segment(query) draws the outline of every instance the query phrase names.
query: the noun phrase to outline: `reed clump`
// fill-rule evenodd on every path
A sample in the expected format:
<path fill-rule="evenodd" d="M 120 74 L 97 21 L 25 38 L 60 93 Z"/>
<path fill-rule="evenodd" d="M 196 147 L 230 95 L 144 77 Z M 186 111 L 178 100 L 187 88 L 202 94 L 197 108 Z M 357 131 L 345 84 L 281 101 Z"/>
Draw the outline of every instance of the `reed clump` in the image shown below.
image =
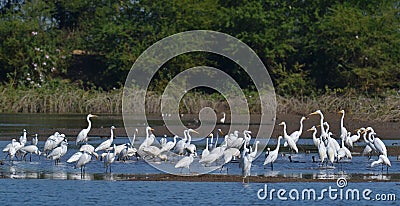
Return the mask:
<path fill-rule="evenodd" d="M 95 89 L 83 89 L 75 85 L 67 84 L 54 87 L 31 88 L 25 87 L 21 88 L 17 88 L 7 85 L 0 85 L 0 113 L 101 113 L 118 114 L 122 112 L 122 103 L 123 89 L 117 89 L 106 91 Z M 276 110 L 278 114 L 298 114 L 303 115 L 315 110 L 320 109 L 324 112 L 336 112 L 343 109 L 354 118 L 362 120 L 387 122 L 390 121 L 400 121 L 400 95 L 396 94 L 391 94 L 384 97 L 366 97 L 362 95 L 356 95 L 346 94 L 342 95 L 330 94 L 308 97 L 287 97 L 276 95 L 276 103 L 274 99 L 268 100 L 266 106 L 269 112 L 277 105 Z M 222 95 L 216 94 L 211 95 L 197 92 L 191 92 L 184 95 L 180 101 L 179 108 L 179 113 L 198 114 L 202 108 L 207 107 L 215 109 L 217 113 L 222 111 L 229 112 L 229 107 L 228 103 Z M 133 111 L 138 108 L 145 108 L 148 114 L 161 114 L 161 95 L 155 92 L 148 92 L 137 89 L 129 90 L 129 98 L 133 98 L 134 101 L 127 102 L 124 108 Z M 260 114 L 261 110 L 260 100 L 257 95 L 246 95 L 248 106 L 251 114 Z M 147 100 L 142 104 L 143 97 Z"/>

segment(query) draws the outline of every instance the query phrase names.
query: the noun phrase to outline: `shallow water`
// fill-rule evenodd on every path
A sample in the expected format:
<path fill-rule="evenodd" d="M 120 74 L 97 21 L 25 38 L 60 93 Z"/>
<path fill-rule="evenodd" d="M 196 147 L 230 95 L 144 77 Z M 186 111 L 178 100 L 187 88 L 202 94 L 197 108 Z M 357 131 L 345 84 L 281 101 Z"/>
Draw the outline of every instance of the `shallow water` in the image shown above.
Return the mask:
<path fill-rule="evenodd" d="M 121 205 L 125 204 L 140 205 L 223 205 L 268 205 L 272 204 L 287 205 L 323 205 L 327 204 L 344 205 L 352 204 L 363 205 L 398 205 L 399 200 L 376 201 L 376 194 L 382 195 L 386 195 L 387 199 L 394 194 L 397 198 L 399 194 L 399 183 L 393 183 L 378 184 L 372 183 L 349 183 L 346 187 L 342 189 L 342 196 L 340 196 L 340 188 L 334 183 L 312 183 L 312 185 L 305 183 L 267 183 L 268 194 L 273 189 L 277 190 L 282 189 L 288 191 L 281 198 L 286 196 L 287 200 L 283 200 L 279 199 L 276 193 L 263 199 L 263 191 L 259 193 L 260 190 L 265 189 L 265 184 L 259 183 L 251 183 L 247 184 L 227 182 L 172 182 L 111 181 L 68 181 L 41 179 L 32 179 L 28 180 L 14 179 L 1 179 L 0 184 L 6 186 L 0 188 L 0 205 L 7 205 Z M 302 193 L 304 189 L 311 189 L 315 190 L 316 196 L 311 195 L 309 198 L 306 192 L 303 199 Z M 372 191 L 369 196 L 370 200 L 363 199 L 362 193 L 366 188 Z M 330 187 L 338 192 L 333 191 L 331 198 L 327 192 L 322 196 L 321 191 Z M 354 194 L 345 195 L 348 189 L 354 190 L 357 189 L 360 195 Z M 289 191 L 298 190 L 299 196 L 289 196 Z"/>
<path fill-rule="evenodd" d="M 345 160 L 339 164 L 335 163 L 333 167 L 329 164 L 328 167 L 321 167 L 318 163 L 312 162 L 312 155 L 318 160 L 318 154 L 314 153 L 304 154 L 306 153 L 292 154 L 293 163 L 289 161 L 288 154 L 283 156 L 281 152 L 272 170 L 269 164 L 264 168 L 263 163 L 265 159 L 264 154 L 260 155 L 253 163 L 251 170 L 251 175 L 279 176 L 277 175 L 301 178 L 304 176 L 315 179 L 335 178 L 337 175 L 366 174 L 379 177 L 386 174 L 386 166 L 382 172 L 382 166 L 370 167 L 371 162 L 378 158 L 373 156 L 370 160 L 363 156 L 354 156 L 352 160 Z M 29 161 L 29 153 L 24 161 L 4 161 L 6 165 L 0 165 L 0 175 L 15 178 L 42 178 L 69 179 L 80 174 L 80 169 L 74 169 L 74 164 L 69 164 L 65 161 L 77 151 L 79 147 L 72 142 L 68 147 L 67 154 L 61 158 L 61 163 L 55 166 L 53 161 L 47 159 L 43 156 L 32 155 L 32 162 Z M 162 173 L 142 159 L 131 158 L 130 160 L 125 161 L 117 161 L 112 164 L 112 173 L 119 174 L 149 174 Z M 86 167 L 86 174 L 100 174 L 104 173 L 103 161 L 93 159 Z M 218 169 L 213 171 L 213 173 L 224 173 L 241 175 L 241 171 L 238 162 L 233 162 L 224 167 L 222 170 Z M 393 166 L 389 169 L 389 173 L 400 173 L 400 162 L 393 156 L 388 156 Z M 176 157 L 171 163 L 165 163 L 158 160 L 153 161 L 157 165 L 169 164 L 173 165 L 178 161 L 180 157 Z M 116 145 L 128 142 L 128 138 L 118 138 L 113 141 Z M 96 147 L 104 140 L 96 139 L 89 142 Z M 0 141 L 0 148 L 4 148 L 10 141 Z M 44 142 L 39 140 L 38 146 L 40 150 L 43 150 Z M 6 153 L 1 153 L 0 159 L 6 159 Z M 194 163 L 198 162 L 199 157 L 195 157 Z M 182 170 L 184 174 L 188 172 L 187 170 Z M 95 178 L 89 175 L 90 180 Z"/>
<path fill-rule="evenodd" d="M 85 174 L 81 176 L 80 169 L 75 169 L 73 164 L 67 164 L 66 160 L 79 149 L 74 142 L 70 142 L 67 153 L 61 160 L 60 165 L 54 165 L 54 162 L 32 154 L 32 163 L 27 155 L 27 161 L 4 161 L 5 165 L 0 165 L 0 184 L 5 185 L 0 187 L 0 205 L 52 205 L 61 203 L 67 205 L 96 205 L 129 203 L 152 204 L 164 204 L 172 202 L 176 204 L 202 204 L 220 205 L 222 203 L 229 205 L 268 205 L 271 201 L 275 204 L 295 204 L 304 205 L 316 203 L 322 205 L 332 201 L 328 198 L 316 202 L 309 200 L 296 201 L 290 200 L 282 201 L 275 197 L 273 199 L 259 200 L 256 193 L 265 186 L 260 183 L 252 183 L 248 184 L 225 182 L 168 182 L 114 181 L 118 180 L 125 180 L 118 174 L 156 174 L 163 173 L 142 160 L 131 159 L 125 162 L 115 162 L 112 166 L 112 174 L 104 174 L 103 162 L 94 159 L 87 165 Z M 389 169 L 389 174 L 379 166 L 372 168 L 368 165 L 378 157 L 373 157 L 371 161 L 362 156 L 354 156 L 351 161 L 346 161 L 340 165 L 336 164 L 332 167 L 320 167 L 318 163 L 312 162 L 312 156 L 319 157 L 316 153 L 301 153 L 293 155 L 294 162 L 289 162 L 288 156 L 279 156 L 272 171 L 269 165 L 265 168 L 262 164 L 265 158 L 264 153 L 254 161 L 251 171 L 251 175 L 278 176 L 311 179 L 336 179 L 343 176 L 350 180 L 353 175 L 366 175 L 362 178 L 368 180 L 388 180 L 389 182 L 359 183 L 349 183 L 347 188 L 373 188 L 375 193 L 399 193 L 399 182 L 390 182 L 392 178 L 391 173 L 400 173 L 400 163 L 395 156 L 389 156 L 393 166 Z M 69 128 L 82 128 L 82 115 L 41 115 L 33 114 L 23 119 L 21 115 L 8 115 L 0 114 L 0 136 L 7 134 L 19 134 L 22 128 L 32 129 Z M 332 186 L 336 186 L 336 183 L 307 183 L 295 182 L 291 183 L 268 183 L 268 189 L 296 189 L 301 190 L 307 188 L 311 185 L 316 191 Z M 369 205 L 398 205 L 398 201 L 351 201 L 341 199 L 333 202 L 337 205 L 344 205 L 350 203 Z M 122 128 L 122 120 L 117 116 L 110 116 L 102 118 L 100 125 L 115 125 Z M 216 170 L 211 173 L 226 173 L 240 175 L 241 171 L 236 163 L 231 163 L 222 170 Z M 312 145 L 312 139 L 299 139 L 299 145 Z M 93 138 L 89 142 L 96 147 L 105 139 Z M 127 143 L 129 139 L 122 137 L 114 139 L 115 144 Z M 271 139 L 268 143 L 268 147 L 275 148 L 277 140 Z M 399 143 L 399 140 L 384 140 L 385 144 Z M 0 141 L 0 148 L 4 148 L 10 141 Z M 40 140 L 38 146 L 41 151 L 45 142 Z M 0 160 L 4 159 L 6 154 L 0 153 Z M 93 180 L 91 181 L 71 181 L 73 180 Z M 203 143 L 199 148 L 205 147 Z M 197 152 L 201 154 L 201 149 Z M 172 140 L 169 136 L 168 141 Z"/>

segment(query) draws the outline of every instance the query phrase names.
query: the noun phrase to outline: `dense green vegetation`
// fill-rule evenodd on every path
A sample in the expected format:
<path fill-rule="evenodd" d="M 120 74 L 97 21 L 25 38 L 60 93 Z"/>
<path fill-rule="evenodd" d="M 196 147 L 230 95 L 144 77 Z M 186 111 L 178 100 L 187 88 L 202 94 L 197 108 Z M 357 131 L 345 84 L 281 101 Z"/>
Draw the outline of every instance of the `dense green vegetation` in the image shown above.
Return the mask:
<path fill-rule="evenodd" d="M 274 83 L 277 93 L 286 97 L 307 97 L 314 99 L 322 95 L 341 95 L 345 97 L 355 93 L 372 98 L 396 97 L 400 86 L 400 1 L 386 0 L 381 1 L 349 0 L 345 1 L 317 0 L 313 1 L 297 0 L 227 0 L 223 1 L 207 0 L 131 0 L 127 1 L 103 0 L 59 0 L 55 1 L 33 0 L 0 0 L 0 78 L 2 95 L 11 94 L 10 98 L 36 88 L 38 92 L 65 91 L 82 89 L 77 98 L 88 97 L 94 93 L 114 93 L 121 88 L 133 63 L 144 50 L 162 38 L 180 32 L 198 29 L 205 29 L 223 32 L 238 38 L 254 49 L 267 67 Z M 214 66 L 231 75 L 245 91 L 251 93 L 254 88 L 248 75 L 237 65 L 227 59 L 208 53 L 199 52 L 177 56 L 162 67 L 152 81 L 151 89 L 158 94 L 174 76 L 188 68 L 200 65 Z M 64 111 L 83 111 L 82 107 L 91 107 L 83 103 L 76 108 Z M 37 111 L 63 112 L 54 108 Z M 31 111 L 21 108 L 16 111 Z M 2 111 L 15 111 L 10 108 Z M 119 110 L 111 108 L 110 112 Z M 7 103 L 10 99 L 2 99 Z"/>

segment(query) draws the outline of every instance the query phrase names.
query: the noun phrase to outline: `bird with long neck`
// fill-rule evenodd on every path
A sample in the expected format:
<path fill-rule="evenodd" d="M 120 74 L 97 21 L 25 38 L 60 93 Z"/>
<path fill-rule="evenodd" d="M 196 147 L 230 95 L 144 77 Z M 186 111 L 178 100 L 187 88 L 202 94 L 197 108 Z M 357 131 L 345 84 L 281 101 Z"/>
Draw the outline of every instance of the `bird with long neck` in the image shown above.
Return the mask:
<path fill-rule="evenodd" d="M 110 133 L 111 134 L 110 138 L 104 141 L 98 146 L 96 147 L 94 151 L 96 152 L 99 151 L 104 150 L 108 150 L 111 146 L 113 142 L 114 138 L 114 133 L 115 127 L 113 126 L 111 126 Z"/>
<path fill-rule="evenodd" d="M 263 164 L 264 166 L 270 163 L 271 163 L 271 168 L 273 171 L 273 162 L 275 162 L 278 156 L 280 145 L 280 141 L 282 138 L 282 136 L 279 136 L 277 141 L 277 145 L 275 150 L 271 151 L 269 151 L 269 153 L 265 160 Z"/>
<path fill-rule="evenodd" d="M 284 122 L 282 122 L 278 125 L 283 126 L 283 130 L 284 134 L 283 138 L 285 139 L 288 144 L 290 148 L 291 149 L 297 153 L 298 153 L 298 149 L 296 144 L 292 138 L 287 134 L 286 127 L 286 123 Z"/>
<path fill-rule="evenodd" d="M 343 138 L 346 142 L 347 136 L 347 130 L 344 126 L 344 120 L 345 112 L 346 111 L 342 110 L 337 113 L 342 114 L 341 119 L 340 125 L 341 129 L 341 133 L 340 136 L 342 140 Z"/>
<path fill-rule="evenodd" d="M 318 110 L 314 112 L 309 114 L 310 115 L 316 115 L 316 114 L 320 115 L 320 119 L 321 131 L 321 135 L 320 135 L 325 143 L 325 141 L 326 141 L 328 137 L 328 133 L 325 130 L 324 125 L 323 127 L 324 123 L 324 118 L 323 113 L 319 110 Z"/>
<path fill-rule="evenodd" d="M 190 134 L 191 132 L 199 134 L 198 133 L 198 132 L 192 129 L 188 129 L 187 132 L 188 140 L 186 144 L 185 145 L 185 149 L 191 154 L 195 154 L 193 155 L 197 156 L 196 150 L 196 146 L 195 145 L 191 143 L 191 140 L 192 138 Z"/>
<path fill-rule="evenodd" d="M 295 131 L 289 135 L 294 141 L 296 143 L 297 143 L 302 133 L 303 129 L 303 121 L 307 119 L 306 117 L 302 117 L 300 120 L 300 127 L 298 131 Z M 285 140 L 284 147 L 287 147 L 288 144 Z"/>
<path fill-rule="evenodd" d="M 314 145 L 318 148 L 320 143 L 319 141 L 321 140 L 316 137 L 317 131 L 316 127 L 314 125 L 313 127 L 307 130 L 308 131 L 313 131 L 313 135 L 312 138 L 313 136 L 313 141 Z"/>
<path fill-rule="evenodd" d="M 88 114 L 86 120 L 87 118 L 88 126 L 86 129 L 82 129 L 78 135 L 76 139 L 76 145 L 80 142 L 86 142 L 88 141 L 88 137 L 87 136 L 91 129 L 92 124 L 91 123 L 90 118 L 95 117 L 97 117 L 97 115 Z"/>

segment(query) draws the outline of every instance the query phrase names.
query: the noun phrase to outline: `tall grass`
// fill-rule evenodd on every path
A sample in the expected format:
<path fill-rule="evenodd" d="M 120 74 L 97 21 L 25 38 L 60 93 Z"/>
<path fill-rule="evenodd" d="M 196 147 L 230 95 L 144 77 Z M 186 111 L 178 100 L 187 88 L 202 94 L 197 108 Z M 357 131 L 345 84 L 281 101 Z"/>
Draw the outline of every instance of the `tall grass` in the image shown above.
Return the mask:
<path fill-rule="evenodd" d="M 32 88 L 17 88 L 7 85 L 0 85 L 0 112 L 5 113 L 111 113 L 122 113 L 122 89 L 118 89 L 110 91 L 93 90 L 85 90 L 73 85 L 61 85 L 54 87 Z M 278 114 L 307 114 L 320 108 L 324 112 L 335 112 L 344 109 L 356 119 L 381 121 L 385 122 L 390 121 L 400 121 L 400 96 L 397 94 L 388 95 L 384 98 L 370 98 L 360 95 L 339 95 L 328 94 L 315 97 L 284 97 L 277 95 L 277 107 L 276 109 Z M 213 108 L 218 112 L 229 110 L 229 105 L 221 95 L 210 95 L 188 92 L 180 102 L 179 108 L 181 113 L 197 114 L 202 108 L 207 107 Z M 161 96 L 156 93 L 136 90 L 129 93 L 135 97 L 141 98 L 146 94 L 146 113 L 159 114 L 161 110 Z M 259 114 L 261 111 L 260 102 L 255 95 L 248 97 L 249 109 L 252 114 Z M 273 103 L 268 103 L 267 107 L 273 106 Z M 139 105 L 127 105 L 134 108 Z"/>

